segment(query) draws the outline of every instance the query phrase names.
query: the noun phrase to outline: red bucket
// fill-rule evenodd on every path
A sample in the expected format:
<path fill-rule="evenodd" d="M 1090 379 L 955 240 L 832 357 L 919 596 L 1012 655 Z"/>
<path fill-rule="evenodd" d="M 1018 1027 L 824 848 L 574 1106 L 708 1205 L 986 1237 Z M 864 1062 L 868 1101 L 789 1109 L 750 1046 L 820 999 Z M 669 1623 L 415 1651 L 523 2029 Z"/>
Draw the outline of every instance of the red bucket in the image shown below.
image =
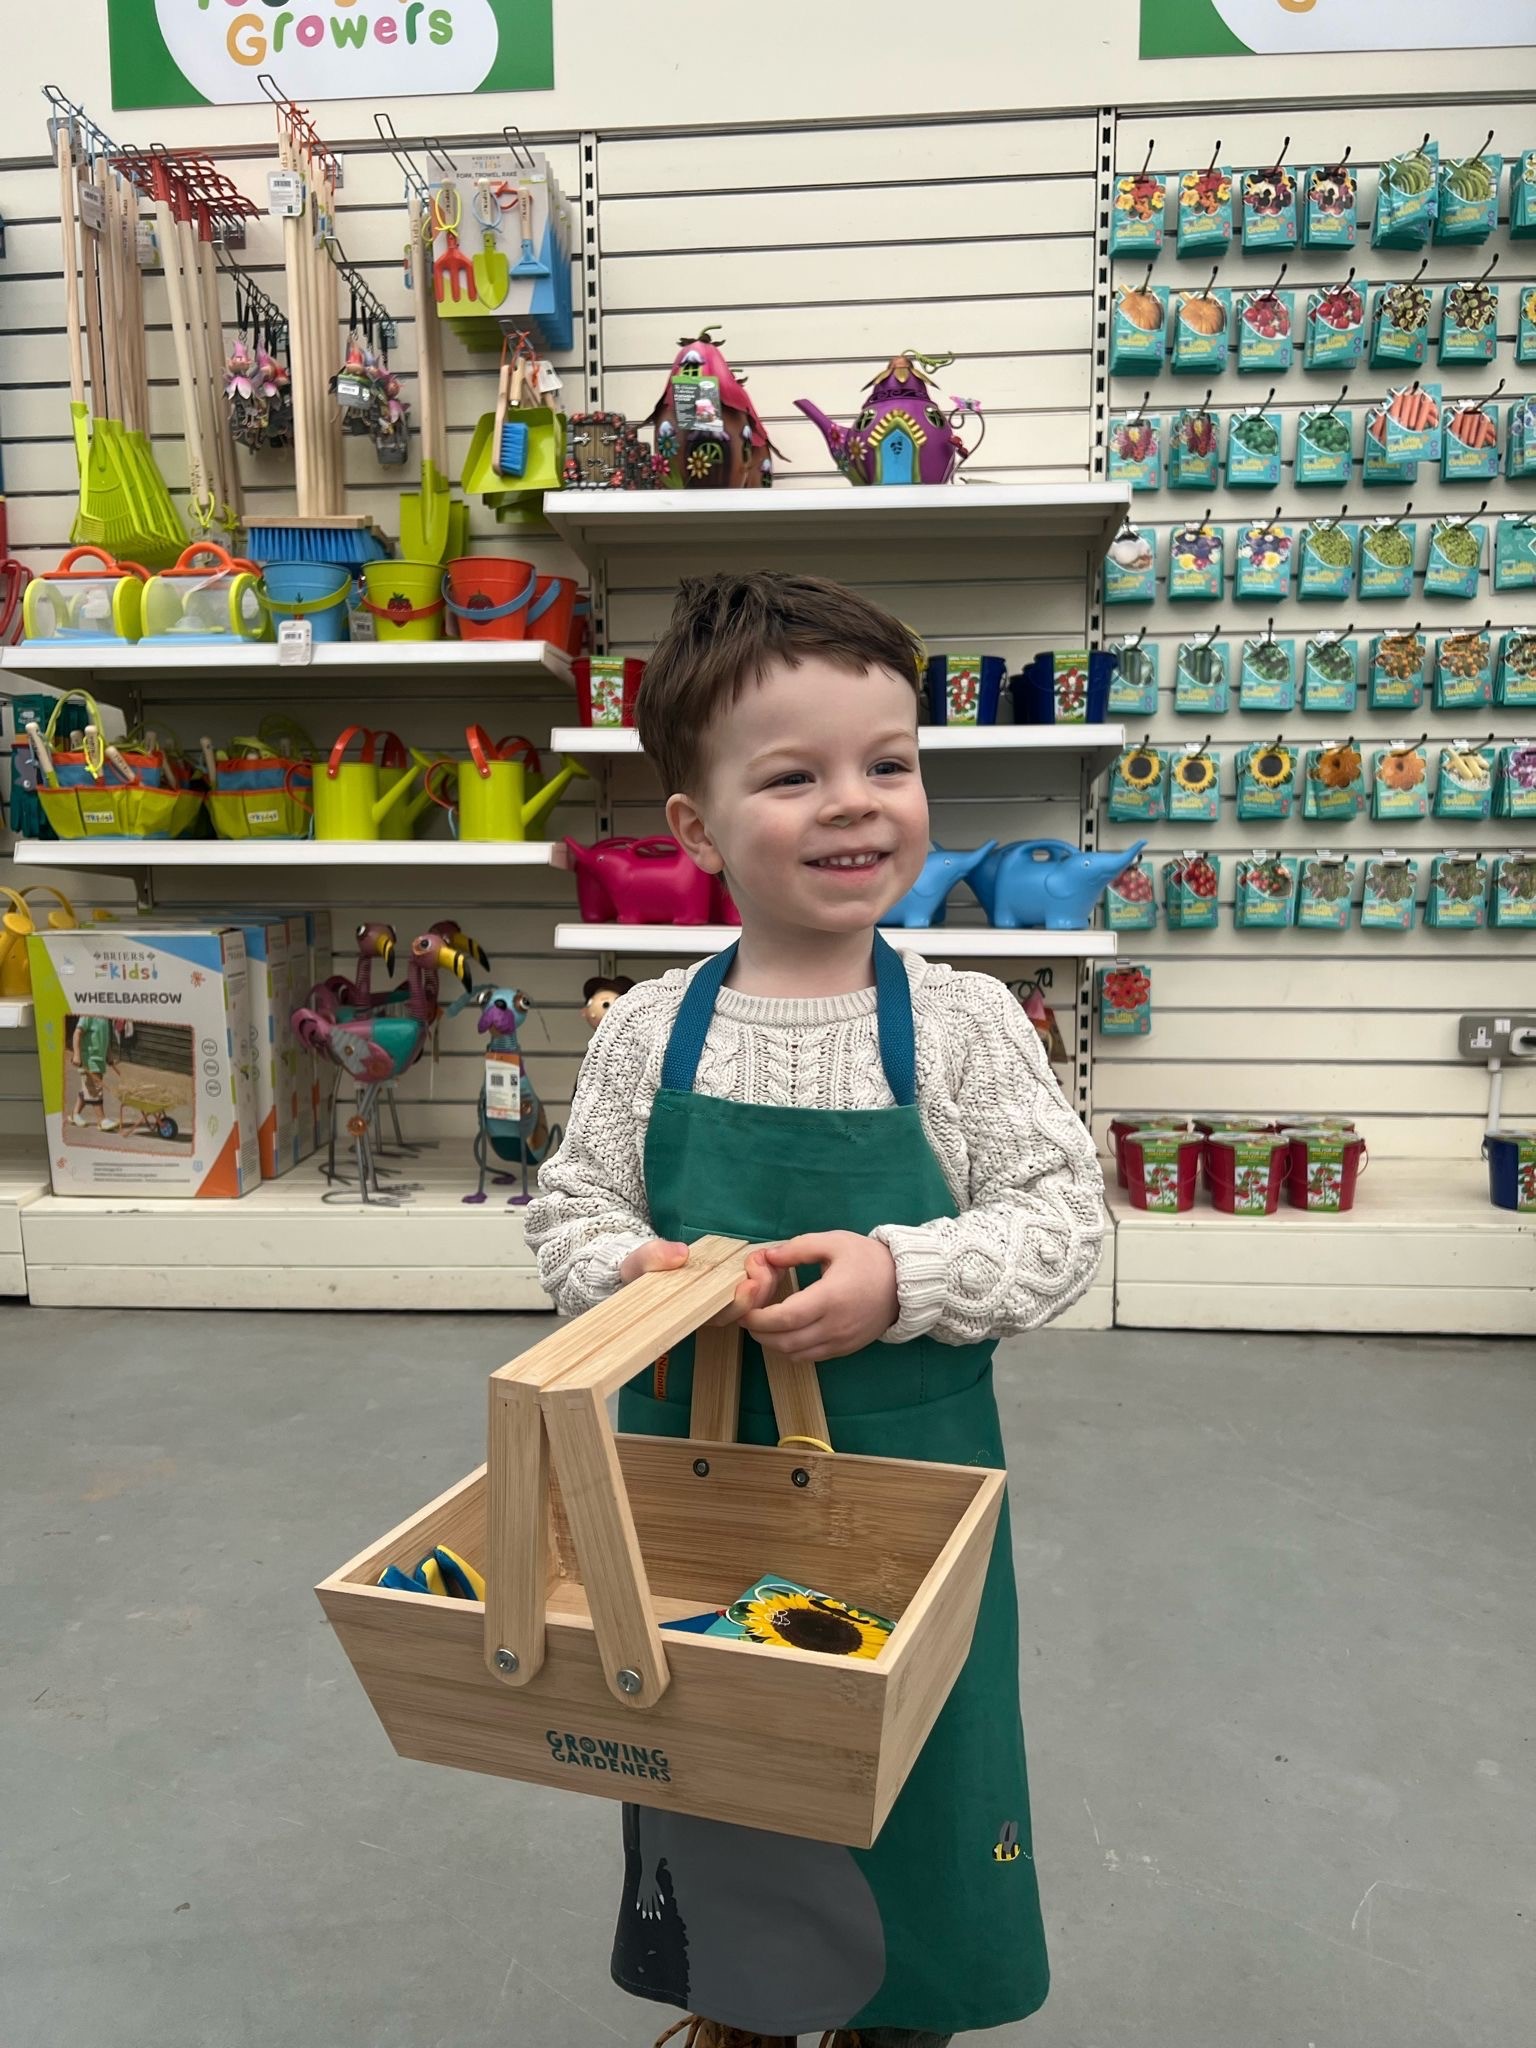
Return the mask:
<path fill-rule="evenodd" d="M 1208 1135 L 1204 1142 L 1205 1179 L 1218 1212 L 1240 1215 L 1275 1214 L 1290 1164 L 1290 1143 L 1278 1134 L 1250 1131 L 1230 1131 Z"/>
<path fill-rule="evenodd" d="M 1290 1148 L 1286 1195 L 1292 1207 L 1320 1213 L 1342 1212 L 1352 1209 L 1358 1177 L 1369 1162 L 1364 1138 L 1341 1130 L 1329 1132 L 1314 1130 L 1283 1132 Z"/>
<path fill-rule="evenodd" d="M 1140 1209 L 1164 1213 L 1185 1212 L 1194 1207 L 1203 1139 L 1197 1134 L 1184 1131 L 1144 1129 L 1128 1132 L 1121 1138 L 1121 1153 L 1131 1205 Z"/>
<path fill-rule="evenodd" d="M 537 590 L 527 610 L 524 638 L 549 642 L 564 651 L 570 648 L 574 633 L 578 586 L 573 579 L 555 576 L 537 578 Z"/>
<path fill-rule="evenodd" d="M 1186 1121 L 1171 1113 L 1163 1115 L 1125 1116 L 1113 1118 L 1108 1128 L 1109 1147 L 1115 1163 L 1117 1185 L 1122 1188 L 1128 1187 L 1125 1161 L 1122 1148 L 1125 1135 L 1141 1130 L 1153 1128 L 1180 1131 L 1187 1129 Z"/>
<path fill-rule="evenodd" d="M 444 599 L 458 638 L 464 641 L 520 641 L 530 636 L 525 628 L 531 607 L 536 598 L 539 580 L 534 566 L 524 561 L 496 554 L 457 558 L 448 564 L 443 589 Z"/>
<path fill-rule="evenodd" d="M 573 663 L 573 673 L 578 693 L 579 717 L 581 726 L 607 729 L 634 727 L 636 702 L 645 664 L 639 657 L 616 657 L 599 656 L 577 658 Z"/>

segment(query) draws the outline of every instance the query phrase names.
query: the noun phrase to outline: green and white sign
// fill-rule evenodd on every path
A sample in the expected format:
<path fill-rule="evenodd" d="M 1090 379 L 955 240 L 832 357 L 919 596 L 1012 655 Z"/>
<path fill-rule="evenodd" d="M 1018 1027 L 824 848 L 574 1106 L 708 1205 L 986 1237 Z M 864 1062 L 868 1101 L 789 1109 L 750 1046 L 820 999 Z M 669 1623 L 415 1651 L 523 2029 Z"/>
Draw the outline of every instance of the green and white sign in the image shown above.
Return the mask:
<path fill-rule="evenodd" d="M 113 108 L 121 110 L 255 101 L 264 97 L 257 76 L 269 73 L 283 93 L 296 102 L 549 89 L 553 84 L 552 0 L 107 0 Z"/>
<path fill-rule="evenodd" d="M 1536 9 L 1530 0 L 1364 0 L 1141 0 L 1140 57 L 1150 59 L 1216 55 L 1263 55 L 1521 46 L 1536 42 Z"/>

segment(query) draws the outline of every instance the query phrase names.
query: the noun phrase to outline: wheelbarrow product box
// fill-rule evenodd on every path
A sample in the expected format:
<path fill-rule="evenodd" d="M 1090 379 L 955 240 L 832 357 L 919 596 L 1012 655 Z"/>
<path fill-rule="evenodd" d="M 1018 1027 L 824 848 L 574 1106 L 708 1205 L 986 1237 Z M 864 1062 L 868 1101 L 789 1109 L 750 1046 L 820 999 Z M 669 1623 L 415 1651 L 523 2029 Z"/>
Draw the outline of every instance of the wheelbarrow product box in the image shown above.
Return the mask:
<path fill-rule="evenodd" d="M 253 1033 L 250 1009 L 250 975 L 243 932 L 234 924 L 144 925 L 135 923 L 38 934 L 29 941 L 40 1065 L 53 1191 L 57 1194 L 218 1199 L 247 1194 L 261 1178 L 255 1077 L 247 1072 Z M 75 1019 L 103 1015 L 113 1022 L 115 1070 L 109 1065 L 105 1097 L 112 1133 L 99 1129 L 100 1118 L 72 1123 L 80 1077 L 70 1058 Z"/>
<path fill-rule="evenodd" d="M 821 1453 L 803 1440 L 831 1441 L 814 1368 L 766 1355 L 778 1434 L 801 1440 L 783 1450 L 735 1442 L 741 1357 L 739 1331 L 703 1328 L 734 1296 L 749 1247 L 732 1239 L 699 1239 L 683 1270 L 646 1276 L 508 1364 L 490 1380 L 487 1463 L 349 1561 L 316 1592 L 396 1751 L 403 1756 L 820 1841 L 867 1848 L 877 1836 L 968 1655 L 1003 1496 L 1005 1475 L 984 1468 Z M 774 1571 L 895 1623 L 875 1656 L 818 1652 L 665 1629 L 664 1624 L 728 1606 L 770 1560 Z M 682 1338 L 699 1329 L 689 1438 L 614 1435 L 605 1398 Z M 484 1602 L 379 1587 L 382 1571 L 445 1545 L 484 1574 Z"/>

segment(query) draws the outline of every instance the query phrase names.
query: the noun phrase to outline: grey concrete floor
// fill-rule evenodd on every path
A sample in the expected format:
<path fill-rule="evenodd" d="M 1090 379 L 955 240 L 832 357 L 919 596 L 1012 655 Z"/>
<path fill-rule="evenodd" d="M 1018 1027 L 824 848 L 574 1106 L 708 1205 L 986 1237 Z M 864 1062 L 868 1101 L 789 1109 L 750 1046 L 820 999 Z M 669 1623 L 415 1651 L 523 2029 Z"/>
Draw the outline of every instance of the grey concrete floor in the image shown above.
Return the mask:
<path fill-rule="evenodd" d="M 1037 1849 L 1056 1974 L 1050 2004 L 1027 2024 L 970 2040 L 1042 2048 L 1507 2048 L 1531 2039 L 1536 1999 L 1536 1345 L 1121 1334 L 1041 1336 L 1003 1347 L 999 1377 L 1012 1462 Z M 0 1319 L 0 2041 L 8 2048 L 564 2048 L 650 2043 L 664 2016 L 618 1993 L 606 1975 L 617 1869 L 615 1813 L 607 1804 L 398 1761 L 313 1601 L 312 1582 L 481 1459 L 485 1373 L 550 1326 L 539 1318 L 48 1313 L 5 1304 Z"/>

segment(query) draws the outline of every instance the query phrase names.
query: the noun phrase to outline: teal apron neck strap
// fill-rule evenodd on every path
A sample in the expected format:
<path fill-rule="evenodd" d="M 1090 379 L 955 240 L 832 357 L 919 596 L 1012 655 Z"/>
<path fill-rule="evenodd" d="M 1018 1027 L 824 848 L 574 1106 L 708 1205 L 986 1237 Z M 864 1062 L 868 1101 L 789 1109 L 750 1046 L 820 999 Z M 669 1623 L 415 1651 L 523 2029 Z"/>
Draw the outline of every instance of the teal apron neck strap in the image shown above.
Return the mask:
<path fill-rule="evenodd" d="M 910 1106 L 916 1103 L 915 1034 L 910 989 L 906 971 L 898 952 L 876 931 L 873 939 L 880 1052 L 888 1086 L 897 1105 Z M 736 959 L 739 942 L 734 942 L 699 968 L 685 992 L 666 1048 L 660 1086 L 664 1090 L 686 1093 L 692 1090 L 718 995 Z"/>

